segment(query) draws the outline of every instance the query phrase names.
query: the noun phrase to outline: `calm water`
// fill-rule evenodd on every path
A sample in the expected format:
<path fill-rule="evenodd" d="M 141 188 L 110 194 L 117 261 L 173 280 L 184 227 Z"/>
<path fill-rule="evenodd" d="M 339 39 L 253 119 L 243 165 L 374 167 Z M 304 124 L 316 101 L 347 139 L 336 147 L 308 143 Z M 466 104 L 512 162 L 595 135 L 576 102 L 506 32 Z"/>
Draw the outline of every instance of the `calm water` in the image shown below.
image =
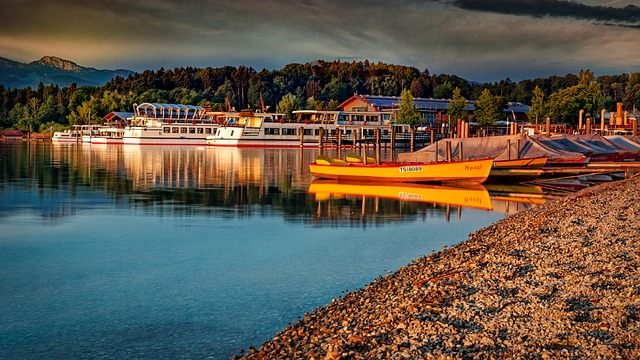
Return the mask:
<path fill-rule="evenodd" d="M 30 144 L 0 144 L 0 359 L 84 358 L 128 358 L 151 359 L 197 358 L 228 359 L 250 346 L 258 346 L 304 314 L 407 264 L 413 259 L 466 239 L 469 233 L 497 221 L 515 208 L 529 205 L 502 203 L 494 196 L 488 210 L 354 194 L 333 194 L 325 188 L 310 194 L 312 179 L 306 166 L 317 154 L 317 150 L 248 150 L 203 148 Z M 405 199 L 426 201 L 433 194 L 445 191 L 437 188 L 400 189 Z M 477 199 L 483 188 L 463 200 Z"/>

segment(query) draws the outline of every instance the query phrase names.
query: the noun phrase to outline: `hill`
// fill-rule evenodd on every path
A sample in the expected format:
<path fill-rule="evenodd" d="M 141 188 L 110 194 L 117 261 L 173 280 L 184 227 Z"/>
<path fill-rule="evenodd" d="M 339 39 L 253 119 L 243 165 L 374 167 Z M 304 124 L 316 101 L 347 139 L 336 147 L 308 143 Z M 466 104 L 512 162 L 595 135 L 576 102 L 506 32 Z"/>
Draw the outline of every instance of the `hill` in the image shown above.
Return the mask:
<path fill-rule="evenodd" d="M 0 83 L 6 88 L 22 88 L 29 87 L 36 88 L 41 81 L 45 85 L 54 84 L 62 87 L 66 87 L 75 82 L 77 86 L 101 86 L 113 78 L 118 75 L 125 77 L 135 72 L 123 69 L 113 70 L 102 70 L 80 66 L 73 62 L 52 56 L 45 56 L 39 60 L 28 63 L 23 63 L 0 57 Z"/>

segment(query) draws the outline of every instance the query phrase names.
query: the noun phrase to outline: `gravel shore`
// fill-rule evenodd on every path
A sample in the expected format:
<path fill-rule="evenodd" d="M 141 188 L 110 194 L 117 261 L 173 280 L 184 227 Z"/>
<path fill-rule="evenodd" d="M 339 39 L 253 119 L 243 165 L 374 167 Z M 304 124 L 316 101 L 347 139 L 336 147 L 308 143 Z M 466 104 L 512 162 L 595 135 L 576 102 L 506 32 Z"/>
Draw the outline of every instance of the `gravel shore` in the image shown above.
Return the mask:
<path fill-rule="evenodd" d="M 631 179 L 604 184 L 508 217 L 471 235 L 466 242 L 416 260 L 397 271 L 308 314 L 259 348 L 244 350 L 243 359 L 393 359 L 466 358 L 495 359 L 508 358 L 533 359 L 640 359 L 640 190 L 640 176 Z"/>

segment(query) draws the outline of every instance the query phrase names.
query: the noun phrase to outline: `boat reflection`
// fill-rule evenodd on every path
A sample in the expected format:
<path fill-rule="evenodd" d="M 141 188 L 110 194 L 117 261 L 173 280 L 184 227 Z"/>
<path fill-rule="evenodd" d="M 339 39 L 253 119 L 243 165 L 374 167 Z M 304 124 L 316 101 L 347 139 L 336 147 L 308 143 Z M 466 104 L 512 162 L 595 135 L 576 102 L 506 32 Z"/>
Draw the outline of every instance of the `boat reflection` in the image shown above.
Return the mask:
<path fill-rule="evenodd" d="M 30 207 L 49 219 L 60 219 L 74 215 L 86 209 L 108 206 L 115 208 L 130 207 L 154 213 L 160 211 L 189 215 L 200 213 L 223 216 L 244 217 L 260 214 L 283 216 L 287 221 L 302 222 L 316 222 L 319 218 L 335 217 L 336 223 L 352 217 L 359 217 L 359 221 L 366 219 L 360 214 L 375 213 L 377 222 L 408 221 L 426 215 L 448 217 L 452 209 L 458 208 L 458 217 L 463 208 L 509 212 L 543 202 L 546 198 L 537 194 L 513 196 L 506 190 L 487 188 L 481 185 L 469 187 L 457 187 L 449 185 L 347 183 L 313 180 L 307 165 L 317 157 L 319 151 L 311 149 L 250 149 L 201 147 L 94 145 L 79 146 L 74 144 L 36 144 L 31 146 L 21 145 L 0 147 L 7 154 L 0 176 L 7 180 L 0 185 L 0 192 L 7 207 L 0 206 L 0 217 L 11 214 L 12 204 L 21 202 L 16 198 L 30 198 Z"/>
<path fill-rule="evenodd" d="M 525 185 L 507 185 L 495 184 L 473 185 L 449 185 L 382 183 L 368 183 L 327 180 L 314 180 L 309 187 L 309 193 L 314 195 L 317 205 L 316 217 L 340 219 L 335 213 L 341 213 L 344 219 L 352 219 L 359 206 L 359 216 L 374 214 L 384 214 L 389 215 L 395 208 L 397 216 L 402 214 L 407 207 L 419 208 L 419 204 L 430 204 L 433 211 L 445 211 L 448 220 L 452 208 L 456 208 L 460 218 L 462 208 L 476 209 L 506 213 L 515 213 L 544 203 L 553 196 L 544 193 L 541 187 Z M 342 207 L 349 207 L 348 211 Z"/>
<path fill-rule="evenodd" d="M 329 180 L 314 180 L 309 187 L 309 193 L 315 194 L 315 199 L 319 201 L 352 196 L 357 196 L 394 199 L 402 201 L 408 201 L 475 208 L 488 210 L 492 209 L 489 194 L 484 186 L 478 184 L 462 187 L 447 185 L 406 184 L 394 183 L 366 183 Z"/>

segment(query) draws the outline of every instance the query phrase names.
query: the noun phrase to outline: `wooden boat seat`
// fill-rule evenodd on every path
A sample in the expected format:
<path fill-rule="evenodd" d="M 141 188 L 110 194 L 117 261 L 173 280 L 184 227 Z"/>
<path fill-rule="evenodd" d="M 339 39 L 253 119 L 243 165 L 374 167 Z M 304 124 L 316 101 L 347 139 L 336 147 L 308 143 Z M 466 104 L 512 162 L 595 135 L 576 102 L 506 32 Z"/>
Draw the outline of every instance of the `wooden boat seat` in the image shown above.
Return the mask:
<path fill-rule="evenodd" d="M 364 162 L 362 156 L 358 155 L 357 154 L 353 152 L 349 152 L 346 156 L 346 162 L 351 163 L 362 163 Z M 367 164 L 371 164 L 376 163 L 376 162 L 375 158 L 371 157 L 367 157 Z"/>
<path fill-rule="evenodd" d="M 325 155 L 318 155 L 316 159 L 316 164 L 323 165 L 340 165 L 347 166 L 350 164 L 349 163 L 340 159 L 333 159 Z"/>

